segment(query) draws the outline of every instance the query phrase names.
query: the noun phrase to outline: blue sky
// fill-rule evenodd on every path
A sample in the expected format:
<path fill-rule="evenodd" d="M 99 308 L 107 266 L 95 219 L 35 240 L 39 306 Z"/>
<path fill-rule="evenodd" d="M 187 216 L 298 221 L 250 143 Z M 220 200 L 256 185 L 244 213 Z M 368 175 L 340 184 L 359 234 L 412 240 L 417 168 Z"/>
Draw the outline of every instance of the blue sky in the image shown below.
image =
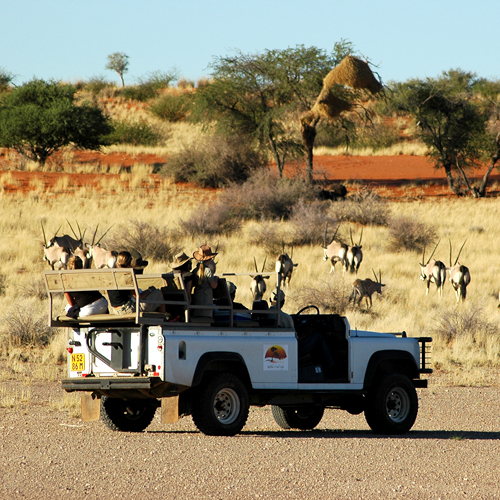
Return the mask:
<path fill-rule="evenodd" d="M 130 0 L 1 0 L 2 25 L 0 31 L 0 67 L 17 76 L 13 83 L 20 84 L 34 77 L 74 82 L 100 76 L 119 84 L 118 76 L 105 68 L 108 54 L 124 51 L 129 57 L 129 69 L 124 81 L 130 84 L 152 72 L 177 68 L 181 76 L 195 81 L 210 74 L 208 66 L 215 56 L 231 55 L 237 49 L 245 53 L 255 53 L 270 49 L 283 49 L 301 44 L 331 50 L 335 42 L 345 39 L 351 41 L 359 53 L 378 66 L 378 71 L 384 82 L 439 76 L 442 71 L 459 68 L 489 79 L 500 79 L 499 57 L 500 39 L 495 27 L 500 15 L 500 0 L 420 0 L 411 2 L 404 0 L 322 0 L 318 1 L 274 0 L 214 0 L 210 1 Z"/>

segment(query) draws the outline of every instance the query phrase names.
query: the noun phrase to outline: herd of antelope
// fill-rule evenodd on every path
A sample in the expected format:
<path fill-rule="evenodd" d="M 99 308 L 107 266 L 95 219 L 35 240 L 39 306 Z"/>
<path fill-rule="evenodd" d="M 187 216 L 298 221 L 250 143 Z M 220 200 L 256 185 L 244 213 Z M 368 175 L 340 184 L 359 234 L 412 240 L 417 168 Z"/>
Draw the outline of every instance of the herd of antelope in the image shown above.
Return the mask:
<path fill-rule="evenodd" d="M 85 231 L 82 232 L 77 221 L 77 226 L 79 233 L 78 236 L 68 220 L 69 225 L 74 237 L 69 235 L 57 236 L 60 227 L 56 232 L 54 237 L 47 241 L 45 230 L 42 223 L 42 231 L 44 239 L 43 247 L 44 249 L 44 260 L 48 262 L 52 269 L 66 269 L 70 256 L 75 255 L 80 257 L 82 261 L 84 270 L 92 267 L 92 262 L 95 268 L 99 269 L 107 267 L 111 268 L 116 266 L 117 252 L 106 250 L 100 246 L 100 242 L 109 231 L 111 227 L 101 235 L 98 241 L 95 241 L 99 225 L 97 225 L 90 244 L 84 242 Z"/>
<path fill-rule="evenodd" d="M 423 252 L 422 263 L 420 263 L 421 273 L 421 280 L 426 282 L 426 295 L 428 295 L 430 283 L 434 283 L 437 287 L 438 295 L 442 297 L 447 272 L 449 275 L 449 280 L 455 290 L 457 303 L 465 299 L 471 278 L 469 269 L 464 265 L 460 264 L 459 259 L 462 250 L 466 242 L 466 239 L 460 249 L 453 264 L 452 261 L 452 245 L 450 240 L 450 266 L 448 267 L 441 261 L 432 258 L 440 242 L 439 240 L 428 260 L 425 263 L 425 246 Z M 363 256 L 361 243 L 362 235 L 362 229 L 358 244 L 354 244 L 352 230 L 350 230 L 351 246 L 337 239 L 337 234 L 340 226 L 338 226 L 329 244 L 327 246 L 327 227 L 325 231 L 323 248 L 324 254 L 323 260 L 330 262 L 330 273 L 335 272 L 335 265 L 340 262 L 344 273 L 348 271 L 357 274 Z M 366 299 L 367 308 L 372 308 L 372 295 L 376 292 L 381 294 L 384 286 L 380 271 L 378 277 L 373 269 L 375 281 L 368 279 L 362 280 L 356 279 L 353 284 L 353 290 L 349 300 L 353 301 L 355 305 L 360 305 L 362 298 Z"/>
<path fill-rule="evenodd" d="M 60 228 L 48 242 L 43 225 L 42 229 L 44 240 L 44 259 L 48 262 L 52 269 L 65 269 L 71 255 L 78 255 L 82 260 L 84 268 L 112 268 L 116 266 L 117 252 L 108 250 L 101 247 L 100 243 L 111 227 L 106 230 L 96 242 L 96 238 L 99 225 L 95 228 L 91 244 L 83 242 L 85 234 L 77 222 L 78 236 L 68 220 L 73 237 L 69 235 L 57 236 Z M 442 298 L 447 273 L 449 273 L 449 280 L 455 290 L 457 303 L 464 300 L 467 294 L 467 287 L 471 281 L 469 268 L 459 263 L 459 257 L 467 240 L 465 240 L 460 249 L 453 264 L 452 261 L 452 245 L 450 240 L 450 266 L 448 267 L 440 260 L 432 259 L 439 245 L 439 240 L 429 258 L 425 262 L 425 246 L 420 267 L 420 279 L 426 282 L 426 296 L 432 282 L 436 285 L 438 295 Z M 350 230 L 350 246 L 336 238 L 340 226 L 338 226 L 329 244 L 327 246 L 327 226 L 325 230 L 324 243 L 322 247 L 324 252 L 323 261 L 330 261 L 330 273 L 334 273 L 336 264 L 340 262 L 344 273 L 357 274 L 363 258 L 362 245 L 363 230 L 361 229 L 358 243 L 354 242 L 352 230 Z M 372 295 L 376 292 L 381 294 L 384 286 L 380 270 L 378 276 L 372 269 L 375 280 L 367 279 L 356 279 L 353 284 L 353 290 L 349 300 L 359 306 L 364 297 L 368 308 L 372 308 Z M 298 264 L 293 262 L 283 246 L 283 253 L 277 257 L 275 269 L 278 274 L 278 279 L 284 288 L 289 286 L 293 271 Z M 265 258 L 260 272 L 254 257 L 255 270 L 256 274 L 252 276 L 250 289 L 254 301 L 262 300 L 267 288 L 265 280 L 270 278 L 264 275 L 266 260 Z"/>

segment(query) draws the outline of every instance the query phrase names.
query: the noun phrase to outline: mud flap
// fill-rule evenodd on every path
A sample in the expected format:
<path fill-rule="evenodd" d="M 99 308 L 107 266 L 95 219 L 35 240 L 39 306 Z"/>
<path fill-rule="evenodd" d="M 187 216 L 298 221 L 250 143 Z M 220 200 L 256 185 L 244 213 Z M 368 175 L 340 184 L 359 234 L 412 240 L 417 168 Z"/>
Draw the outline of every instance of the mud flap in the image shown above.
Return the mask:
<path fill-rule="evenodd" d="M 100 416 L 100 397 L 93 393 L 82 393 L 81 398 L 81 418 L 83 422 L 90 421 L 94 421 L 99 420 Z"/>
<path fill-rule="evenodd" d="M 161 424 L 169 424 L 178 422 L 179 418 L 179 409 L 178 411 L 179 403 L 179 398 L 178 394 L 173 396 L 165 397 L 161 398 Z"/>

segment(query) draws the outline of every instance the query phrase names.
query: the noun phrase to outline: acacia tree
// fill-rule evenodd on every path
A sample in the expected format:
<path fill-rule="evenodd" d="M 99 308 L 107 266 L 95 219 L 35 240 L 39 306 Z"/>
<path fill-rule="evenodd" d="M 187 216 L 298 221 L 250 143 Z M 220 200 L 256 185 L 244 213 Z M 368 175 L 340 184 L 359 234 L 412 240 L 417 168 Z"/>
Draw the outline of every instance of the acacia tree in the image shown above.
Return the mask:
<path fill-rule="evenodd" d="M 49 156 L 64 146 L 72 145 L 78 148 L 97 150 L 106 143 L 105 136 L 111 133 L 112 129 L 108 118 L 99 108 L 88 103 L 77 105 L 75 101 L 76 87 L 52 81 L 34 79 L 5 94 L 0 102 L 0 146 L 14 149 L 26 157 L 43 165 Z"/>
<path fill-rule="evenodd" d="M 429 149 L 428 156 L 434 161 L 435 167 L 444 169 L 449 188 L 457 195 L 462 195 L 468 192 L 475 197 L 485 196 L 488 178 L 500 155 L 500 135 L 490 125 L 497 107 L 474 94 L 475 75 L 459 70 L 450 70 L 437 79 L 411 80 L 403 84 L 396 85 L 393 100 L 396 109 L 412 116 L 417 125 L 417 135 Z M 469 170 L 479 167 L 486 158 L 490 158 L 490 167 L 478 186 L 473 186 L 468 176 Z"/>
<path fill-rule="evenodd" d="M 122 52 L 116 52 L 107 56 L 108 62 L 105 67 L 105 68 L 109 70 L 114 71 L 118 74 L 120 78 L 122 83 L 122 87 L 125 87 L 124 78 L 123 76 L 128 70 L 129 61 L 128 63 L 129 56 Z"/>
<path fill-rule="evenodd" d="M 338 61 L 338 57 L 335 51 L 330 54 L 315 47 L 308 48 L 301 45 L 284 50 L 268 50 L 261 54 L 243 54 L 239 52 L 233 57 L 218 57 L 211 63 L 212 79 L 210 84 L 198 90 L 195 97 L 193 116 L 210 120 L 215 120 L 220 130 L 249 137 L 260 147 L 272 155 L 277 165 L 279 177 L 282 177 L 284 166 L 288 158 L 300 157 L 303 152 L 303 145 L 297 129 L 289 124 L 297 123 L 299 114 L 310 108 L 322 87 L 323 78 Z"/>

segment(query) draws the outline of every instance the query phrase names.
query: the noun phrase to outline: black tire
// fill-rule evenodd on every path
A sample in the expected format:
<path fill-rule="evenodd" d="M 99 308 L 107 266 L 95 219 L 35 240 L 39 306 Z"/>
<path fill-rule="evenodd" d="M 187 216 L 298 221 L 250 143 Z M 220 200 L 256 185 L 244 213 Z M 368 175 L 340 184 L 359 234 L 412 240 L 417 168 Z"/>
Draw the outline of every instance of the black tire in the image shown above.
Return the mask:
<path fill-rule="evenodd" d="M 153 419 L 156 411 L 156 400 L 136 399 L 127 400 L 103 396 L 101 399 L 101 419 L 112 431 L 136 432 L 140 432 L 144 430 L 149 426 Z"/>
<path fill-rule="evenodd" d="M 418 399 L 415 388 L 408 377 L 400 374 L 390 374 L 385 376 L 381 381 L 374 385 L 368 394 L 365 411 L 365 418 L 369 426 L 375 433 L 384 434 L 403 434 L 409 431 L 413 425 L 416 419 L 418 411 Z"/>
<path fill-rule="evenodd" d="M 202 382 L 196 392 L 196 396 L 192 403 L 192 418 L 197 428 L 206 435 L 223 436 L 232 436 L 240 432 L 244 426 L 248 417 L 249 409 L 249 398 L 247 389 L 241 380 L 235 375 L 228 373 L 220 373 Z"/>
<path fill-rule="evenodd" d="M 324 408 L 315 406 L 292 408 L 272 405 L 272 415 L 278 425 L 284 429 L 291 429 L 310 430 L 315 428 L 320 422 L 324 413 Z"/>

